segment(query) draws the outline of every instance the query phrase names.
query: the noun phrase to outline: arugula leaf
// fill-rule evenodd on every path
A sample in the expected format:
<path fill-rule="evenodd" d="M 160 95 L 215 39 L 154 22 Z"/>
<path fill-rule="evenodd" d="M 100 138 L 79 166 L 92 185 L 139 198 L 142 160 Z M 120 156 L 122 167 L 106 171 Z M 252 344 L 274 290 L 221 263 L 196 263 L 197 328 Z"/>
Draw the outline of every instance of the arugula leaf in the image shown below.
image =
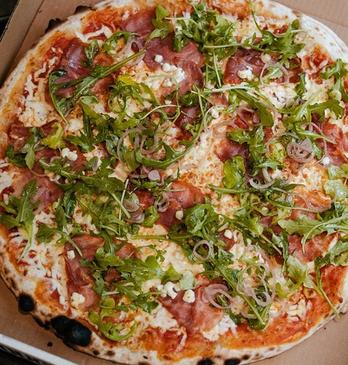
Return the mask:
<path fill-rule="evenodd" d="M 348 196 L 348 188 L 341 180 L 337 179 L 333 180 L 329 180 L 325 183 L 324 188 L 325 192 L 335 200 L 337 201 L 341 201 L 345 200 Z"/>
<path fill-rule="evenodd" d="M 316 260 L 316 266 L 321 268 L 327 265 L 344 266 L 348 266 L 348 237 L 346 236 L 341 239 L 332 247 L 329 250 L 324 257 L 318 257 Z"/>
<path fill-rule="evenodd" d="M 42 144 L 52 149 L 56 149 L 60 148 L 64 146 L 64 140 L 63 142 L 64 134 L 64 130 L 61 124 L 59 123 L 55 123 L 54 126 L 55 127 L 55 131 L 51 134 L 41 140 L 41 144 Z"/>
<path fill-rule="evenodd" d="M 28 252 L 32 244 L 34 232 L 33 233 L 34 215 L 34 211 L 37 207 L 37 203 L 33 200 L 37 190 L 37 185 L 36 180 L 31 180 L 25 185 L 21 194 L 20 198 L 18 198 L 11 196 L 8 204 L 3 206 L 5 209 L 6 213 L 0 213 L 0 223 L 5 225 L 9 228 L 20 227 L 26 231 L 27 235 L 27 243 L 20 256 L 19 260 L 21 260 Z"/>
<path fill-rule="evenodd" d="M 122 44 L 127 43 L 130 38 L 134 35 L 134 33 L 126 31 L 117 31 L 114 33 L 103 43 L 102 48 L 106 53 L 111 54 L 115 54 L 119 49 L 118 45 L 121 43 Z"/>
<path fill-rule="evenodd" d="M 320 223 L 318 220 L 312 219 L 304 215 L 301 215 L 300 217 L 295 220 L 284 220 L 282 219 L 278 221 L 278 224 L 290 234 L 294 234 L 296 233 L 300 235 L 304 235 L 308 232 L 317 227 Z M 316 231 L 315 230 L 309 238 L 313 237 L 315 235 L 320 233 L 322 232 L 316 233 Z"/>
<path fill-rule="evenodd" d="M 245 187 L 245 177 L 246 169 L 245 171 L 244 160 L 242 156 L 236 156 L 231 159 L 226 161 L 223 168 L 224 173 L 223 184 L 226 188 L 231 189 L 235 189 L 237 190 Z"/>
<path fill-rule="evenodd" d="M 329 177 L 331 180 L 345 178 L 343 179 L 348 179 L 348 164 L 343 164 L 339 166 L 331 165 L 328 167 L 328 171 Z"/>
<path fill-rule="evenodd" d="M 25 159 L 25 155 L 21 153 L 16 152 L 13 145 L 9 145 L 6 150 L 5 155 L 9 162 L 19 167 L 23 167 L 27 166 Z"/>
<path fill-rule="evenodd" d="M 168 268 L 163 275 L 161 281 L 162 284 L 164 284 L 170 281 L 173 282 L 177 282 L 181 280 L 182 278 L 182 274 L 177 272 L 172 264 L 170 264 Z"/>
<path fill-rule="evenodd" d="M 228 287 L 231 292 L 232 296 L 238 296 L 242 298 L 244 302 L 248 305 L 249 309 L 250 318 L 248 318 L 249 327 L 257 329 L 261 329 L 265 328 L 268 322 L 269 318 L 269 312 L 270 306 L 260 307 L 255 303 L 254 299 L 245 294 L 242 289 L 243 274 L 243 270 L 238 270 L 228 267 L 230 256 L 226 253 L 221 253 L 220 255 L 212 259 L 205 265 L 207 268 L 207 273 L 211 275 L 213 273 L 215 277 L 222 277 L 226 283 Z"/>
<path fill-rule="evenodd" d="M 32 169 L 35 163 L 35 152 L 38 144 L 39 138 L 39 134 L 37 128 L 30 128 L 30 135 L 25 144 L 19 151 L 16 151 L 13 145 L 8 145 L 5 154 L 9 161 L 10 162 L 19 167 L 27 167 L 30 169 Z"/>
<path fill-rule="evenodd" d="M 324 102 L 311 105 L 309 100 L 302 104 L 293 106 L 284 111 L 289 116 L 284 119 L 284 125 L 289 129 L 287 130 L 292 130 L 297 133 L 302 137 L 301 132 L 305 133 L 302 127 L 303 124 L 309 124 L 312 120 L 312 116 L 314 113 L 318 116 L 320 120 L 323 120 L 325 116 L 325 110 L 328 109 L 331 111 L 339 118 L 343 116 L 344 110 L 337 99 L 330 99 Z M 316 134 L 312 134 L 314 138 L 321 138 L 322 136 Z"/>
<path fill-rule="evenodd" d="M 305 73 L 301 73 L 303 74 L 300 74 L 300 80 L 298 84 L 296 85 L 295 90 L 296 94 L 300 97 L 302 97 L 304 94 L 306 90 L 305 84 L 306 86 L 305 77 Z"/>
<path fill-rule="evenodd" d="M 127 329 L 124 324 L 118 323 L 117 324 L 117 320 L 113 321 L 112 319 L 113 317 L 117 318 L 118 314 L 118 310 L 114 298 L 103 298 L 100 303 L 101 311 L 98 313 L 94 311 L 90 312 L 88 318 L 91 322 L 91 323 L 95 324 L 103 335 L 110 340 L 118 342 L 126 340 L 132 337 L 137 327 L 135 322 Z"/>
<path fill-rule="evenodd" d="M 319 293 L 328 303 L 335 314 L 338 315 L 338 312 L 335 305 L 332 302 L 325 291 L 322 284 L 321 269 L 327 265 L 344 266 L 348 266 L 348 244 L 347 235 L 340 240 L 329 250 L 325 256 L 321 257 L 317 257 L 314 262 L 315 266 L 316 280 L 316 289 Z"/>
<path fill-rule="evenodd" d="M 220 60 L 234 53 L 237 43 L 234 36 L 234 24 L 215 10 L 208 8 L 205 2 L 202 2 L 197 4 L 193 4 L 193 11 L 190 17 L 175 19 L 176 26 L 175 31 L 174 47 L 176 51 L 180 51 L 190 39 L 198 44 L 201 50 L 208 58 L 205 63 L 212 64 L 212 58 L 213 54 Z"/>
<path fill-rule="evenodd" d="M 248 147 L 250 155 L 250 160 L 253 170 L 253 175 L 257 175 L 258 172 L 263 168 L 270 168 L 274 169 L 281 165 L 283 161 L 282 162 L 281 156 L 284 156 L 285 152 L 283 148 L 278 146 L 278 150 L 276 153 L 275 149 L 270 149 L 267 151 L 264 141 L 264 131 L 262 126 L 258 126 L 252 131 L 247 131 L 243 129 L 235 129 L 227 134 L 228 138 L 232 140 L 241 144 L 246 143 Z M 282 149 L 283 155 L 280 154 Z"/>
<path fill-rule="evenodd" d="M 290 234 L 296 233 L 303 236 L 301 240 L 303 246 L 307 240 L 321 233 L 326 232 L 329 234 L 336 232 L 348 233 L 348 226 L 347 221 L 348 217 L 348 213 L 345 209 L 341 211 L 334 211 L 335 215 L 333 216 L 329 213 L 326 217 L 324 212 L 320 217 L 320 220 L 310 218 L 306 216 L 301 216 L 295 220 L 279 220 L 278 224 Z"/>
<path fill-rule="evenodd" d="M 273 126 L 273 118 L 272 113 L 268 110 L 266 105 L 265 104 L 261 102 L 259 98 L 257 98 L 246 91 L 241 89 L 237 89 L 229 91 L 237 95 L 240 100 L 246 101 L 249 105 L 251 107 L 256 110 L 256 112 L 260 119 L 261 124 L 264 126 Z"/>
<path fill-rule="evenodd" d="M 151 33 L 149 36 L 149 39 L 158 38 L 164 39 L 168 34 L 172 32 L 172 26 L 170 22 L 165 19 L 169 16 L 169 11 L 160 5 L 159 4 L 156 8 L 155 15 L 155 19 L 151 20 L 155 28 Z"/>
<path fill-rule="evenodd" d="M 155 207 L 153 206 L 152 206 L 144 210 L 145 216 L 145 218 L 142 224 L 142 226 L 147 227 L 153 227 L 153 226 L 157 221 L 159 219 L 159 215 Z"/>
<path fill-rule="evenodd" d="M 312 287 L 311 279 L 309 275 L 307 266 L 306 264 L 302 264 L 297 258 L 291 255 L 290 254 L 286 262 L 286 271 L 289 278 L 291 279 L 292 283 L 290 287 L 292 293 L 294 292 L 303 285 L 307 286 L 308 287 Z"/>
<path fill-rule="evenodd" d="M 175 150 L 170 146 L 163 142 L 162 143 L 163 150 L 164 154 L 164 159 L 158 160 L 144 156 L 138 148 L 134 153 L 136 162 L 143 166 L 156 168 L 160 169 L 164 169 L 181 159 L 187 152 L 193 148 L 195 144 L 198 140 L 205 127 L 207 126 L 211 119 L 211 114 L 207 111 L 203 101 L 203 97 L 200 90 L 197 91 L 198 96 L 199 104 L 201 111 L 201 120 L 194 126 L 196 131 L 192 131 L 192 138 L 188 141 L 182 142 L 185 146 L 185 150 Z"/>
<path fill-rule="evenodd" d="M 63 70 L 57 70 L 53 71 L 49 74 L 48 83 L 49 92 L 51 100 L 55 109 L 64 121 L 67 122 L 66 117 L 73 106 L 72 98 L 61 97 L 57 95 L 58 91 L 63 88 L 72 86 L 68 83 L 58 82 L 58 81 L 66 76 L 67 72 Z"/>
<path fill-rule="evenodd" d="M 119 75 L 117 79 L 111 90 L 108 100 L 108 104 L 111 110 L 118 113 L 123 113 L 127 115 L 131 116 L 131 113 L 127 110 L 130 103 L 133 102 L 139 106 L 144 107 L 146 103 L 151 103 L 153 105 L 157 105 L 158 103 L 154 94 L 150 87 L 143 83 L 139 83 L 134 80 L 131 76 L 124 74 L 126 75 Z M 134 127 L 135 125 L 130 126 L 126 124 L 124 120 L 122 120 L 122 124 L 115 127 L 124 131 L 128 127 Z"/>
<path fill-rule="evenodd" d="M 261 34 L 261 38 L 255 34 L 251 37 L 247 39 L 243 42 L 243 46 L 247 48 L 252 48 L 258 50 L 262 52 L 271 53 L 278 53 L 281 57 L 279 62 L 288 65 L 290 60 L 296 57 L 298 52 L 305 46 L 301 43 L 297 43 L 295 36 L 300 28 L 300 23 L 298 19 L 295 20 L 290 24 L 285 32 L 278 34 L 274 34 L 266 29 L 261 29 L 256 20 L 255 14 L 251 13 L 253 14 L 254 21 L 258 29 Z"/>
<path fill-rule="evenodd" d="M 51 72 L 49 76 L 49 91 L 52 102 L 56 110 L 63 120 L 67 122 L 66 117 L 74 106 L 82 96 L 87 95 L 89 92 L 91 87 L 94 86 L 97 81 L 106 77 L 115 72 L 131 61 L 143 55 L 145 51 L 142 50 L 127 57 L 113 65 L 107 66 L 96 65 L 89 75 L 83 78 L 67 82 L 59 83 L 59 79 L 67 75 L 65 70 L 59 70 Z M 68 87 L 73 87 L 74 91 L 72 96 L 67 98 L 58 96 L 58 90 L 65 89 Z"/>
<path fill-rule="evenodd" d="M 333 77 L 335 81 L 335 84 L 333 88 L 334 91 L 339 92 L 344 102 L 348 102 L 348 93 L 346 89 L 344 84 L 346 75 L 348 74 L 347 65 L 340 59 L 338 59 L 333 65 L 329 65 L 324 72 L 321 73 L 321 77 L 326 80 L 331 78 Z"/>
<path fill-rule="evenodd" d="M 95 39 L 89 43 L 87 47 L 84 48 L 84 50 L 87 60 L 86 62 L 87 66 L 91 67 L 93 64 L 94 59 L 96 55 L 97 55 L 99 51 L 99 48 L 98 41 Z"/>

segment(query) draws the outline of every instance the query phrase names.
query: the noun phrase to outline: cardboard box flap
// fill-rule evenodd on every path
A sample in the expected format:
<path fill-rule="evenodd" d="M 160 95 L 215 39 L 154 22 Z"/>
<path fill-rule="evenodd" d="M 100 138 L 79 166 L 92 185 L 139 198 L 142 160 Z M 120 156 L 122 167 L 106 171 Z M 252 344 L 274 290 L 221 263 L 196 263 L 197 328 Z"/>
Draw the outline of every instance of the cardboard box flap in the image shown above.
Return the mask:
<path fill-rule="evenodd" d="M 49 26 L 51 20 L 59 21 L 63 21 L 68 17 L 81 9 L 85 7 L 91 7 L 101 1 L 95 0 L 71 0 L 67 1 L 53 0 L 30 0 L 30 7 L 28 1 L 19 0 L 18 4 L 13 13 L 7 26 L 6 31 L 0 43 L 0 53 L 3 57 L 0 66 L 0 85 L 8 73 L 13 69 L 23 56 L 45 33 Z"/>
<path fill-rule="evenodd" d="M 30 7 L 26 1 L 19 1 L 15 9 L 10 18 L 0 43 L 0 53 L 1 57 L 0 70 L 0 83 L 8 72 L 10 68 L 14 65 L 13 61 L 18 53 L 20 47 L 26 34 L 27 34 L 41 4 L 42 4 L 43 0 L 30 0 Z"/>

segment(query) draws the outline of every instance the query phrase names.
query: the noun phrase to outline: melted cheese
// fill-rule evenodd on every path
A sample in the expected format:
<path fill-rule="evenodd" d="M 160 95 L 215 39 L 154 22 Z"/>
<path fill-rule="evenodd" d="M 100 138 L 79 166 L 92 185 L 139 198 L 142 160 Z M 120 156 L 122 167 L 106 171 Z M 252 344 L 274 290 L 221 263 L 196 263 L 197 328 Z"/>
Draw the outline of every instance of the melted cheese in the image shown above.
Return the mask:
<path fill-rule="evenodd" d="M 158 307 L 153 311 L 151 315 L 147 313 L 143 313 L 139 315 L 136 319 L 141 322 L 148 326 L 155 328 L 159 328 L 164 331 L 174 328 L 178 328 L 179 326 L 177 322 L 173 317 L 162 305 L 158 305 Z"/>
<path fill-rule="evenodd" d="M 27 96 L 23 96 L 22 99 L 23 106 L 24 107 L 20 108 L 18 117 L 21 122 L 27 127 L 40 127 L 48 123 L 52 117 L 53 110 L 50 106 L 44 99 L 45 94 L 43 90 L 44 86 L 41 80 L 38 85 L 34 84 L 32 74 L 28 75 L 28 76 L 24 87 L 28 94 Z"/>
<path fill-rule="evenodd" d="M 2 171 L 1 173 L 0 171 L 0 193 L 4 190 L 12 185 L 12 175 L 7 172 Z"/>
<path fill-rule="evenodd" d="M 225 335 L 228 331 L 231 331 L 233 335 L 237 335 L 237 326 L 229 316 L 225 315 L 224 315 L 221 321 L 214 327 L 209 331 L 202 331 L 203 336 L 209 340 L 212 341 L 217 341 L 221 335 Z"/>
<path fill-rule="evenodd" d="M 80 32 L 75 32 L 75 33 L 81 41 L 85 43 L 89 43 L 92 38 L 95 38 L 101 35 L 103 35 L 107 38 L 109 38 L 113 33 L 111 29 L 104 25 L 102 25 L 102 27 L 96 31 L 85 34 L 83 34 Z"/>
<path fill-rule="evenodd" d="M 272 83 L 270 84 L 265 84 L 260 88 L 262 93 L 276 108 L 281 109 L 293 104 L 297 96 L 295 89 L 296 84 L 284 84 Z"/>

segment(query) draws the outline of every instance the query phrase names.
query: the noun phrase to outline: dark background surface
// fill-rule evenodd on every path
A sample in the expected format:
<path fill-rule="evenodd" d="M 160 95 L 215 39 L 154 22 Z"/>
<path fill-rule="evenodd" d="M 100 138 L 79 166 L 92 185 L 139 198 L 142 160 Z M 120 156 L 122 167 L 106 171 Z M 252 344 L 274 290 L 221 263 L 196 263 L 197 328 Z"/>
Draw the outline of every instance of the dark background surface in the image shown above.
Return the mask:
<path fill-rule="evenodd" d="M 1 0 L 0 3 L 0 34 L 2 34 L 8 19 L 17 1 L 18 0 Z"/>
<path fill-rule="evenodd" d="M 0 39 L 7 23 L 9 17 L 10 17 L 12 10 L 16 4 L 17 0 L 0 0 Z M 1 350 L 0 351 L 0 364 L 3 365 L 30 365 L 32 364 L 28 362 L 20 359 Z M 0 331 L 1 333 L 1 328 Z"/>

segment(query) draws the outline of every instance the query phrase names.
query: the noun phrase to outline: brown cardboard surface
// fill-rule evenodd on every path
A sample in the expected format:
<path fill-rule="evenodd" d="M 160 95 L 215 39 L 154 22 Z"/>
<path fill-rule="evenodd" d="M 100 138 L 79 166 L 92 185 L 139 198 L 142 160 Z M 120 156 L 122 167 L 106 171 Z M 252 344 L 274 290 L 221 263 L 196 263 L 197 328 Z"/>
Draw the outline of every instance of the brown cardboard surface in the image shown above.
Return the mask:
<path fill-rule="evenodd" d="M 14 67 L 15 63 L 38 39 L 46 30 L 50 19 L 62 19 L 74 13 L 78 6 L 91 6 L 99 1 L 97 0 L 20 0 L 6 32 L 0 43 L 0 54 L 2 58 L 0 65 L 0 82 L 9 68 Z M 77 363 L 87 365 L 106 365 L 110 363 L 74 351 L 67 347 L 50 332 L 39 327 L 30 316 L 25 316 L 18 313 L 16 301 L 4 284 L 0 281 L 0 333 L 4 334 Z M 301 344 L 277 357 L 259 362 L 260 365 L 292 365 L 296 364 L 307 365 L 348 365 L 348 314 L 337 321 L 332 321 L 317 333 Z M 280 0 L 279 2 L 312 16 L 323 22 L 336 32 L 342 39 L 348 43 L 348 0 Z M 48 342 L 54 343 L 51 347 L 46 346 Z"/>

